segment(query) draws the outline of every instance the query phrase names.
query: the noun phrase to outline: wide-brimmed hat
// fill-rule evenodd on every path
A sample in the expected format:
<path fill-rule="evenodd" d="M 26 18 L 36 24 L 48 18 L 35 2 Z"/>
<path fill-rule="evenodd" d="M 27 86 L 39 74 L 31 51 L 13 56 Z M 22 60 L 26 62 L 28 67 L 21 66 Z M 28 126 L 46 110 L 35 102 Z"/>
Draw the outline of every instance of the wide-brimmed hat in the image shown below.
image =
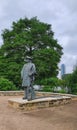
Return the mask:
<path fill-rule="evenodd" d="M 26 56 L 26 59 L 32 60 L 32 57 Z"/>

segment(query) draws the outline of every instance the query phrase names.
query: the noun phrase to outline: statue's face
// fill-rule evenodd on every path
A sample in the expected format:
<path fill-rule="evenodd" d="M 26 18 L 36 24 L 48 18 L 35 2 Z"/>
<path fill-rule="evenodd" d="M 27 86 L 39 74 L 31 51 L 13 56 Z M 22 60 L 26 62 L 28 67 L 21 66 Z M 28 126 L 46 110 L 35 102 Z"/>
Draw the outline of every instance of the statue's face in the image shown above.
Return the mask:
<path fill-rule="evenodd" d="M 24 60 L 28 63 L 32 61 L 29 59 Z"/>

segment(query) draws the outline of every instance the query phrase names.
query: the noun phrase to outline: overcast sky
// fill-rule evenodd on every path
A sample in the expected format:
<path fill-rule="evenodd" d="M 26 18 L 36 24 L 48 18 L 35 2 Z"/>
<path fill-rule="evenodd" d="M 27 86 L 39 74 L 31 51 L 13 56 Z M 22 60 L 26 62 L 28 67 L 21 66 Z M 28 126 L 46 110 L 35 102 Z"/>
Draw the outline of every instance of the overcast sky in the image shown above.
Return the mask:
<path fill-rule="evenodd" d="M 55 37 L 58 41 L 59 44 L 64 48 L 63 50 L 64 54 L 61 60 L 61 63 L 59 64 L 64 63 L 66 66 L 66 73 L 68 73 L 72 72 L 73 68 L 77 61 L 77 0 L 0 0 L 0 35 L 1 35 L 2 29 L 3 31 L 6 27 L 8 30 L 11 26 L 13 21 L 17 21 L 20 18 L 28 17 L 29 18 L 37 16 L 37 17 L 40 21 L 48 23 L 52 25 L 52 29 L 55 33 Z M 0 44 L 2 44 L 2 40 L 1 36 L 0 37 Z"/>

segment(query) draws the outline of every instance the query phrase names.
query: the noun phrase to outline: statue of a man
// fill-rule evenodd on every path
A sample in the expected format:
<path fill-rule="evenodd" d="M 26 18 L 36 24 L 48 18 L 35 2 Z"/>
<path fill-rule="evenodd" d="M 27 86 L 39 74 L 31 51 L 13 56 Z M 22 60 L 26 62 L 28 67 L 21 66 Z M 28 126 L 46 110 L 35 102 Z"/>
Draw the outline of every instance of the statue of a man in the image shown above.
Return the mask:
<path fill-rule="evenodd" d="M 36 70 L 35 66 L 32 62 L 32 58 L 27 56 L 25 62 L 26 60 L 26 65 L 25 63 L 21 71 L 22 87 L 24 88 L 24 95 L 23 99 L 31 100 L 35 98 L 35 95 L 33 85 L 34 77 L 35 79 Z"/>

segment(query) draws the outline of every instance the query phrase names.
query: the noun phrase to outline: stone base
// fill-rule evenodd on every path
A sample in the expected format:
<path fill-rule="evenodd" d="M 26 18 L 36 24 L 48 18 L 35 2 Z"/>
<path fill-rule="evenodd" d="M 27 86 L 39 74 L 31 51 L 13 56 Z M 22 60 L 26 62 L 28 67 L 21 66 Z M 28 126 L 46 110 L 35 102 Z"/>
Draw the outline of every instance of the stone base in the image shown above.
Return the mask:
<path fill-rule="evenodd" d="M 17 98 L 9 99 L 8 102 L 9 106 L 10 106 L 17 109 L 24 110 L 28 110 L 26 111 L 33 110 L 44 108 L 55 106 L 61 105 L 65 104 L 70 103 L 71 99 L 72 98 L 64 96 L 60 96 L 58 97 L 48 97 L 35 99 L 30 101 L 26 100 L 24 100 L 21 98 Z"/>

